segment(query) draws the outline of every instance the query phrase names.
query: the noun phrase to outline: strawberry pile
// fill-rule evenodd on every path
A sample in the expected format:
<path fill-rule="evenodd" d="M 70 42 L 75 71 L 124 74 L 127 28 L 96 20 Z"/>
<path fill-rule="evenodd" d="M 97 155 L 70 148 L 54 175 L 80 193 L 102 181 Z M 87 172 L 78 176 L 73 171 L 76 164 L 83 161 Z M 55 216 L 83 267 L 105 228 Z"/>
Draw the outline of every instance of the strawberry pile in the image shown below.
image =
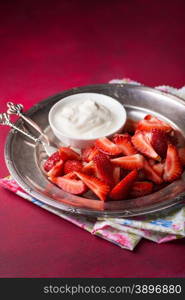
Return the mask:
<path fill-rule="evenodd" d="M 147 115 L 144 119 L 137 122 L 129 119 L 126 124 L 122 134 L 116 134 L 110 139 L 104 137 L 97 140 L 93 146 L 83 149 L 80 154 L 69 147 L 62 147 L 56 152 L 48 158 L 44 165 L 44 169 L 47 173 L 48 179 L 66 192 L 77 195 L 82 195 L 90 189 L 101 201 L 114 200 L 122 200 L 144 196 L 158 190 L 168 184 L 181 177 L 185 163 L 185 143 L 183 137 L 167 123 L 151 115 Z"/>

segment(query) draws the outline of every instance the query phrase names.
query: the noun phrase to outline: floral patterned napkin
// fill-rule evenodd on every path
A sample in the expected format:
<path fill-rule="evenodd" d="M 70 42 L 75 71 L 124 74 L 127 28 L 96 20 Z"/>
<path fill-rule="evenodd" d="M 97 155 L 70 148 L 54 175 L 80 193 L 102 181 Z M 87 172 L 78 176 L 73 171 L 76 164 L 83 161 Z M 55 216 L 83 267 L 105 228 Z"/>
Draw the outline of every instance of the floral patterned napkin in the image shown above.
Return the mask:
<path fill-rule="evenodd" d="M 6 188 L 27 200 L 28 200 L 37 205 L 82 228 L 86 230 L 92 234 L 100 237 L 119 246 L 124 249 L 133 250 L 143 237 L 144 238 L 159 243 L 170 241 L 176 239 L 185 237 L 185 202 L 173 208 L 147 216 L 142 216 L 130 218 L 96 218 L 74 215 L 69 214 L 44 203 L 32 197 L 19 187 L 15 180 L 10 176 L 0 179 L 0 185 L 5 188 Z M 155 88 L 163 91 L 177 95 L 185 99 L 185 86 L 180 89 L 176 89 L 168 86 L 159 86 Z M 126 79 L 114 79 L 108 83 L 125 83 L 140 84 L 140 83 Z"/>

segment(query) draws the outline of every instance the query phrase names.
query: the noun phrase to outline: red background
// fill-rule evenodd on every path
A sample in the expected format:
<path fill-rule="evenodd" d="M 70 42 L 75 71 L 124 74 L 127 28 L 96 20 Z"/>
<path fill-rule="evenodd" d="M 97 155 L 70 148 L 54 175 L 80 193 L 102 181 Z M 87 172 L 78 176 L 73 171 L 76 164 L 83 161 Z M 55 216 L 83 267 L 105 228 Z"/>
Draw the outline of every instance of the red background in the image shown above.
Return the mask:
<path fill-rule="evenodd" d="M 185 23 L 184 18 L 185 0 L 167 1 L 149 1 L 145 0 L 135 1 L 102 0 L 98 1 L 57 1 L 0 1 L 0 111 L 6 110 L 6 101 L 12 99 L 16 102 L 23 103 L 26 109 L 47 97 L 72 87 L 98 83 L 105 83 L 114 78 L 129 77 L 149 86 L 154 86 L 164 84 L 179 87 L 185 84 Z M 92 235 L 24 200 L 11 193 L 0 188 L 0 277 L 145 277 L 185 277 L 184 239 L 160 245 L 144 240 L 138 245 L 134 252 L 130 252 Z M 3 155 L 5 139 L 9 128 L 0 128 L 0 177 L 5 176 L 8 172 L 5 165 Z"/>

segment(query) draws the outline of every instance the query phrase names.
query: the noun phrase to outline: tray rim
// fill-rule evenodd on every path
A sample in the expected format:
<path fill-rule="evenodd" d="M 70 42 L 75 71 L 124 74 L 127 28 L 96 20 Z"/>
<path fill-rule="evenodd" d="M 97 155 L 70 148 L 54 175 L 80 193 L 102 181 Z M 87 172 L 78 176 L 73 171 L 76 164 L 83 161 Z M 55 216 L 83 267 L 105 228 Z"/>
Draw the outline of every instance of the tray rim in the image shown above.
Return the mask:
<path fill-rule="evenodd" d="M 59 209 L 67 213 L 71 213 L 77 215 L 89 215 L 92 217 L 102 217 L 102 211 L 104 215 L 103 217 L 106 217 L 106 211 L 108 218 L 132 217 L 137 216 L 155 213 L 168 209 L 172 207 L 176 206 L 184 201 L 185 193 L 180 194 L 176 197 L 169 203 L 161 206 L 160 202 L 154 205 L 153 209 L 149 206 L 143 208 L 143 211 L 135 212 L 131 210 L 111 211 L 111 216 L 109 215 L 110 211 L 103 210 L 101 211 L 97 211 L 84 208 L 77 208 L 73 206 L 67 205 L 61 202 L 56 201 L 44 195 L 40 192 L 36 191 L 25 182 L 19 175 L 14 166 L 14 162 L 10 160 L 11 154 L 11 142 L 13 138 L 14 134 L 14 130 L 10 130 L 6 139 L 4 150 L 4 154 L 5 160 L 8 170 L 13 178 L 20 186 L 25 192 L 44 203 L 46 205 L 52 206 L 54 208 Z M 182 98 L 173 94 L 169 93 L 150 87 L 143 85 L 139 85 L 127 83 L 114 83 L 108 84 L 95 84 L 77 87 L 71 88 L 60 92 L 38 102 L 25 112 L 26 115 L 31 115 L 38 110 L 40 106 L 44 107 L 47 106 L 51 99 L 56 98 L 65 97 L 65 94 L 77 92 L 82 92 L 81 89 L 101 88 L 110 86 L 119 87 L 127 87 L 137 89 L 142 89 L 157 93 L 157 94 L 162 95 L 168 96 L 184 105 L 185 105 L 185 100 Z"/>

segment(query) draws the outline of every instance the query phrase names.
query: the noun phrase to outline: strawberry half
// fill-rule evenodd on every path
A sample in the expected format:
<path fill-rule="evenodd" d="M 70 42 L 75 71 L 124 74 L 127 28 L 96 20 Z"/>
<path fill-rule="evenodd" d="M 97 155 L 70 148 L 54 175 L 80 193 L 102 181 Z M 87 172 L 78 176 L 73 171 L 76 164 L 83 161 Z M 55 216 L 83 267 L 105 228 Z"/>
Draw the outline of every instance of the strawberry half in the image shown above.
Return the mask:
<path fill-rule="evenodd" d="M 120 181 L 121 175 L 121 168 L 119 167 L 114 167 L 113 171 L 114 185 L 115 185 Z"/>
<path fill-rule="evenodd" d="M 148 131 L 152 131 L 155 127 L 155 129 L 159 129 L 164 131 L 169 132 L 173 129 L 172 128 L 170 125 L 163 121 L 158 119 L 158 118 L 151 115 L 146 115 L 144 119 L 138 122 L 138 124 L 137 129 L 139 130 Z"/>
<path fill-rule="evenodd" d="M 90 176 L 81 172 L 75 172 L 75 173 L 79 179 L 80 178 L 83 181 L 85 185 L 89 187 L 98 197 L 100 200 L 105 201 L 106 201 L 108 193 L 109 193 L 110 189 L 110 187 L 102 181 L 96 177 Z"/>
<path fill-rule="evenodd" d="M 160 160 L 160 157 L 153 148 L 150 143 L 149 138 L 145 133 L 141 131 L 137 131 L 133 137 L 132 138 L 132 142 L 135 148 L 143 154 L 155 160 Z"/>
<path fill-rule="evenodd" d="M 118 146 L 124 155 L 132 155 L 137 153 L 137 151 L 134 147 L 131 141 L 131 136 L 129 134 L 125 133 L 126 134 L 116 134 L 113 139 L 114 143 Z"/>
<path fill-rule="evenodd" d="M 158 163 L 152 166 L 152 167 L 155 172 L 161 177 L 163 176 L 164 168 L 164 163 Z"/>
<path fill-rule="evenodd" d="M 126 123 L 124 127 L 123 131 L 132 135 L 133 135 L 138 125 L 138 121 L 133 120 L 131 119 L 127 119 Z"/>
<path fill-rule="evenodd" d="M 111 162 L 116 166 L 119 166 L 125 169 L 131 170 L 135 169 L 139 169 L 143 168 L 144 157 L 140 154 L 135 154 L 133 155 L 120 157 L 112 159 L 111 158 Z"/>
<path fill-rule="evenodd" d="M 111 191 L 109 195 L 111 199 L 116 200 L 122 200 L 126 199 L 134 182 L 137 178 L 138 174 L 136 170 L 133 170 L 114 187 Z"/>
<path fill-rule="evenodd" d="M 48 177 L 54 177 L 62 175 L 63 171 L 63 168 L 64 164 L 63 160 L 59 160 L 61 161 L 56 162 L 56 164 L 52 167 L 47 174 Z"/>
<path fill-rule="evenodd" d="M 66 192 L 73 194 L 79 195 L 85 193 L 87 189 L 86 185 L 80 180 L 75 179 L 71 178 L 70 174 L 72 175 L 74 175 L 70 173 L 66 175 L 61 177 L 55 177 L 49 178 L 49 179 L 63 190 Z"/>
<path fill-rule="evenodd" d="M 157 153 L 160 157 L 165 158 L 166 156 L 167 149 L 168 143 L 168 138 L 166 132 L 163 131 L 159 129 L 152 129 L 151 140 L 151 144 L 153 148 Z"/>
<path fill-rule="evenodd" d="M 60 147 L 59 150 L 60 158 L 65 161 L 69 159 L 71 160 L 75 159 L 73 160 L 81 160 L 81 156 L 79 154 L 69 147 Z"/>
<path fill-rule="evenodd" d="M 157 184 L 161 184 L 163 181 L 163 180 L 157 173 L 145 158 L 144 163 L 144 169 L 143 167 L 146 176 L 148 180 L 150 180 Z"/>
<path fill-rule="evenodd" d="M 131 190 L 129 194 L 132 197 L 139 197 L 144 196 L 151 193 L 153 189 L 153 183 L 145 181 L 137 181 L 135 182 L 134 182 Z"/>
<path fill-rule="evenodd" d="M 111 160 L 107 157 L 108 156 L 102 153 L 100 151 L 93 159 L 95 165 L 97 177 L 103 181 L 110 186 L 112 186 L 114 185 L 113 170 L 113 166 L 110 161 Z"/>
<path fill-rule="evenodd" d="M 95 162 L 91 161 L 89 162 L 84 165 L 83 166 L 82 171 L 81 169 L 82 173 L 84 173 L 90 175 L 96 176 L 96 170 L 94 164 L 94 163 Z"/>
<path fill-rule="evenodd" d="M 97 148 L 99 150 L 105 154 L 112 155 L 117 155 L 122 153 L 122 152 L 119 147 L 108 139 L 109 138 L 104 137 L 102 138 L 101 138 L 97 140 L 96 139 L 95 145 Z"/>
<path fill-rule="evenodd" d="M 92 146 L 88 147 L 82 150 L 82 160 L 86 162 L 90 162 L 97 153 L 99 152 L 96 147 Z"/>
<path fill-rule="evenodd" d="M 48 172 L 52 169 L 57 162 L 61 159 L 59 152 L 60 151 L 57 151 L 51 155 L 46 161 L 43 166 L 45 171 Z"/>
<path fill-rule="evenodd" d="M 82 162 L 78 160 L 67 160 L 66 162 L 65 160 L 64 167 L 64 174 L 65 174 L 75 171 L 81 171 L 81 170 L 83 167 Z"/>
<path fill-rule="evenodd" d="M 164 173 L 163 177 L 166 182 L 171 182 L 175 180 L 181 176 L 182 172 L 182 165 L 179 156 L 177 148 L 174 145 L 170 144 L 168 146 L 166 159 L 165 162 L 164 169 Z"/>

